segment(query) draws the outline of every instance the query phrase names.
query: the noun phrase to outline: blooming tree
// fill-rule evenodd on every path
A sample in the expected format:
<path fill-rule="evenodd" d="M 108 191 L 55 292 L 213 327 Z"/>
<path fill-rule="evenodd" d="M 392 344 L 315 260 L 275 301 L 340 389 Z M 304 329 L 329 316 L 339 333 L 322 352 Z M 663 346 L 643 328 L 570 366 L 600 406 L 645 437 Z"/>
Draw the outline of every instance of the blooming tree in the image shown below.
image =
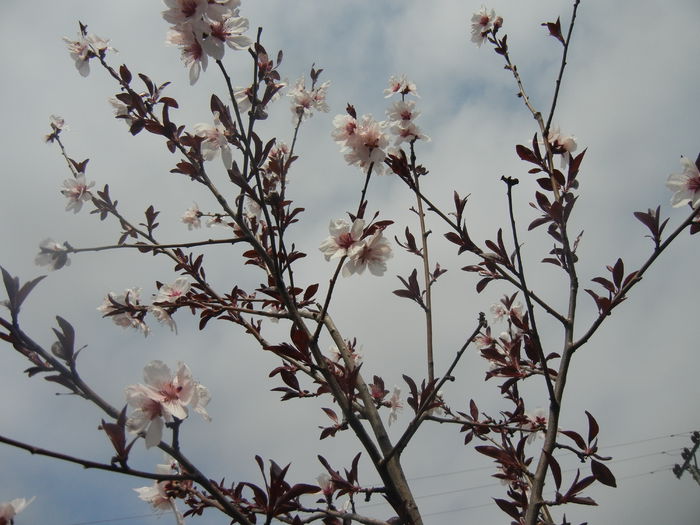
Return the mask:
<path fill-rule="evenodd" d="M 115 244 L 80 247 L 45 239 L 34 262 L 57 272 L 82 253 L 129 249 L 167 261 L 176 275 L 157 281 L 151 298 L 138 287 L 107 293 L 96 310 L 116 325 L 148 336 L 155 321 L 176 332 L 176 318 L 195 315 L 201 331 L 214 322 L 234 324 L 275 360 L 270 372 L 283 403 L 306 403 L 319 413 L 321 441 L 352 433 L 357 453 L 349 466 L 319 454 L 319 477 L 294 482 L 291 468 L 257 454 L 260 479 L 212 479 L 188 453 L 194 445 L 180 437 L 193 411 L 209 422 L 208 404 L 217 394 L 195 380 L 198 363 L 177 363 L 173 372 L 167 356 L 145 362 L 142 384 L 125 378 L 123 399 L 107 400 L 80 370 L 79 331 L 58 315 L 55 341 L 49 347 L 38 342 L 20 325 L 20 307 L 31 308 L 30 294 L 44 276 L 22 283 L 6 267 L 1 270 L 7 296 L 0 337 L 29 361 L 28 376 L 40 376 L 104 412 L 98 426 L 114 455 L 99 462 L 40 448 L 2 434 L 1 442 L 41 455 L 146 480 L 149 485 L 135 488 L 137 497 L 182 523 L 201 515 L 223 514 L 230 523 L 421 524 L 425 522 L 405 470 L 404 454 L 420 430 L 439 423 L 457 430 L 464 445 L 493 461 L 493 475 L 504 483 L 494 502 L 515 524 L 567 524 L 574 505 L 595 505 L 588 488 L 595 484 L 616 487 L 616 479 L 599 444 L 601 430 L 593 413 L 564 424 L 563 397 L 574 356 L 611 317 L 654 264 L 680 235 L 700 232 L 700 163 L 681 157 L 681 173 L 668 176 L 671 204 L 684 212 L 663 219 L 660 206 L 634 213 L 652 243 L 648 255 L 631 266 L 621 258 L 601 263 L 605 270 L 582 290 L 578 254 L 583 232 L 571 226 L 585 173 L 586 147 L 553 124 L 579 7 L 575 0 L 567 25 L 557 21 L 542 24 L 560 50 L 556 87 L 547 113 L 535 107 L 509 49 L 504 18 L 484 6 L 474 13 L 464 39 L 496 52 L 513 78 L 519 98 L 535 122 L 532 138 L 514 147 L 535 197 L 530 204 L 536 214 L 524 228 L 515 215 L 521 179 L 502 175 L 507 222 L 485 241 L 473 236 L 467 194 L 455 190 L 444 207 L 430 190 L 429 169 L 419 161 L 429 138 L 420 127 L 421 108 L 416 85 L 404 75 L 390 77 L 383 94 L 389 101 L 384 120 L 359 112 L 352 101 L 334 119 L 330 133 L 346 163 L 359 172 L 357 202 L 347 201 L 348 210 L 329 217 L 328 238 L 318 240 L 318 253 L 302 253 L 295 236 L 305 210 L 296 204 L 293 181 L 299 136 L 307 119 L 331 109 L 326 97 L 333 86 L 314 65 L 307 77 L 290 83 L 280 74 L 283 53 L 270 54 L 264 45 L 262 28 L 252 37 L 238 0 L 166 0 L 167 42 L 178 48 L 192 85 L 218 67 L 225 96 L 209 95 L 211 114 L 189 128 L 173 116 L 181 103 L 167 95 L 167 86 L 114 61 L 114 49 L 80 22 L 77 40 L 66 39 L 68 50 L 82 77 L 98 68 L 114 81 L 118 92 L 109 99 L 116 118 L 124 121 L 130 135 L 154 134 L 174 157 L 171 173 L 208 192 L 217 206 L 209 210 L 194 203 L 179 218 L 188 230 L 218 227 L 217 238 L 191 242 L 161 242 L 158 210 L 151 204 L 139 220 L 126 215 L 108 187 L 86 178 L 88 162 L 72 159 L 63 118 L 51 115 L 46 142 L 57 146 L 71 175 L 62 186 L 66 211 L 115 220 L 121 230 Z M 408 299 L 424 323 L 425 342 L 401 351 L 425 353 L 425 368 L 420 378 L 402 374 L 403 386 L 388 387 L 384 377 L 365 366 L 360 345 L 333 314 L 339 281 L 348 279 L 372 293 L 372 280 L 389 278 L 392 262 L 402 256 L 417 262 L 415 269 L 397 277 L 396 301 Z M 435 345 L 435 291 L 448 269 L 433 259 L 431 248 L 438 244 L 451 247 L 465 276 L 475 276 L 477 294 L 501 284 L 508 290 L 489 311 L 458 322 L 462 341 L 453 349 Z M 450 389 L 465 352 L 477 352 L 484 360 L 485 377 L 502 403 L 498 411 L 485 410 L 478 399 L 450 399 Z M 527 283 L 534 265 L 523 253 L 524 235 L 545 235 L 553 248 L 541 260 L 566 282 L 563 307 Z M 235 272 L 223 288 L 209 278 L 201 248 L 242 247 L 239 266 L 254 270 L 258 284 L 248 288 L 239 283 Z M 371 182 L 380 176 L 392 178 L 403 191 L 415 221 L 400 225 L 371 204 Z M 289 144 L 264 133 L 264 121 L 286 103 L 291 108 L 293 137 Z M 134 450 L 159 448 L 167 459 L 152 470 L 135 466 Z M 244 86 L 235 86 L 224 59 L 251 61 L 252 75 Z M 325 257 L 328 273 L 308 282 L 299 276 L 309 257 Z M 9 523 L 30 502 L 17 500 L 0 505 L 0 523 Z M 392 509 L 390 516 L 375 516 L 366 501 L 385 500 Z M 573 473 L 561 468 L 560 451 L 571 453 L 581 464 Z M 595 306 L 591 322 L 579 320 L 577 306 L 588 299 Z M 540 401 L 526 396 L 534 383 L 546 393 Z M 553 326 L 561 339 L 553 344 L 541 326 Z M 362 470 L 369 469 L 380 482 L 368 484 Z"/>

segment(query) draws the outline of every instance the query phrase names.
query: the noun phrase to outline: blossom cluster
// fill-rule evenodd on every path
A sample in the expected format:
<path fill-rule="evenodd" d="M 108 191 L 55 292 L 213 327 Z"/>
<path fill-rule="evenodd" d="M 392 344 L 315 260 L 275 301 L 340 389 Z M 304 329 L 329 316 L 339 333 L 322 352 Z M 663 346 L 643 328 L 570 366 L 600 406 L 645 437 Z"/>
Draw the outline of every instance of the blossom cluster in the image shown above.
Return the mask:
<path fill-rule="evenodd" d="M 294 116 L 292 122 L 296 124 L 299 119 L 305 119 L 311 117 L 314 110 L 324 112 L 329 112 L 329 107 L 326 101 L 327 90 L 330 85 L 329 81 L 324 82 L 318 86 L 312 85 L 311 89 L 307 89 L 304 78 L 299 78 L 293 88 L 288 91 L 287 95 L 292 99 L 291 110 Z"/>
<path fill-rule="evenodd" d="M 107 50 L 115 51 L 109 44 L 109 40 L 103 39 L 93 34 L 87 34 L 87 28 L 81 24 L 78 40 L 72 40 L 66 37 L 63 38 L 67 45 L 71 58 L 74 60 L 76 68 L 83 77 L 88 76 L 90 69 L 89 63 L 90 59 L 97 57 L 103 57 Z"/>
<path fill-rule="evenodd" d="M 386 126 L 385 122 L 376 121 L 371 115 L 363 115 L 359 120 L 353 112 L 343 115 L 337 115 L 333 121 L 334 129 L 332 133 L 333 139 L 340 145 L 346 161 L 349 165 L 355 165 L 366 171 L 372 167 L 374 173 L 381 174 L 385 171 L 383 163 L 386 156 L 386 152 L 389 142 L 388 138 L 384 130 Z"/>
<path fill-rule="evenodd" d="M 163 13 L 163 18 L 172 25 L 167 34 L 166 42 L 181 49 L 181 59 L 189 69 L 190 84 L 196 83 L 202 70 L 206 70 L 209 57 L 219 61 L 223 58 L 226 46 L 236 50 L 247 49 L 253 42 L 244 34 L 250 25 L 247 19 L 239 16 L 240 0 L 163 0 L 167 8 Z"/>
<path fill-rule="evenodd" d="M 403 75 L 399 78 L 392 76 L 389 81 L 389 87 L 384 91 L 386 99 L 394 94 L 401 94 L 401 100 L 397 100 L 393 104 L 387 111 L 387 126 L 392 134 L 395 136 L 395 146 L 399 146 L 403 142 L 413 143 L 417 140 L 430 141 L 429 137 L 423 134 L 415 122 L 420 113 L 415 107 L 415 101 L 408 101 L 405 99 L 406 95 L 411 94 L 418 97 L 415 84 L 409 81 Z"/>
<path fill-rule="evenodd" d="M 334 129 L 331 134 L 333 138 L 340 146 L 348 165 L 355 165 L 366 171 L 372 167 L 373 173 L 384 174 L 385 167 L 383 163 L 388 151 L 390 134 L 394 136 L 394 148 L 405 142 L 413 143 L 417 140 L 430 141 L 429 137 L 422 132 L 415 122 L 420 113 L 415 106 L 415 102 L 406 100 L 407 94 L 418 96 L 415 84 L 407 79 L 404 74 L 399 77 L 391 76 L 388 85 L 384 91 L 385 99 L 396 94 L 401 95 L 401 100 L 395 101 L 386 112 L 388 120 L 376 121 L 370 114 L 358 118 L 353 107 L 348 105 L 347 114 L 337 115 L 333 121 Z"/>
<path fill-rule="evenodd" d="M 175 303 L 189 292 L 191 284 L 187 277 L 180 277 L 172 284 L 162 284 L 154 298 L 154 304 L 147 306 L 142 304 L 140 297 L 140 288 L 128 288 L 121 294 L 110 292 L 97 309 L 106 317 L 111 317 L 114 323 L 125 328 L 131 327 L 141 331 L 146 335 L 151 331 L 143 319 L 148 312 L 161 323 L 166 325 L 176 332 L 176 325 L 170 314 L 175 308 Z"/>
<path fill-rule="evenodd" d="M 150 330 L 143 320 L 145 313 L 145 309 L 140 302 L 140 288 L 128 288 L 121 294 L 116 294 L 112 291 L 104 298 L 103 303 L 96 309 L 106 317 L 109 316 L 116 325 L 124 327 L 131 327 L 142 331 L 147 336 Z"/>
<path fill-rule="evenodd" d="M 503 23 L 502 17 L 496 15 L 493 9 L 489 10 L 485 7 L 482 6 L 480 10 L 474 13 L 471 19 L 471 41 L 480 47 L 487 38 L 489 34 L 499 29 Z"/>
<path fill-rule="evenodd" d="M 144 384 L 128 385 L 125 390 L 128 405 L 134 409 L 126 423 L 129 430 L 135 433 L 144 433 L 146 447 L 151 448 L 161 442 L 163 427 L 176 419 L 182 421 L 188 417 L 188 406 L 207 420 L 211 420 L 205 409 L 211 398 L 210 394 L 207 388 L 193 380 L 190 370 L 185 363 L 179 363 L 177 372 L 173 375 L 169 367 L 161 361 L 157 360 L 149 362 L 144 368 Z"/>
<path fill-rule="evenodd" d="M 346 277 L 355 273 L 362 274 L 367 268 L 373 275 L 382 276 L 386 270 L 386 260 L 393 256 L 390 244 L 383 236 L 382 230 L 378 229 L 371 233 L 365 228 L 365 221 L 361 219 L 355 219 L 352 224 L 343 219 L 335 219 L 330 221 L 329 230 L 330 235 L 322 242 L 319 249 L 327 260 L 338 258 L 347 258 L 341 274 Z"/>

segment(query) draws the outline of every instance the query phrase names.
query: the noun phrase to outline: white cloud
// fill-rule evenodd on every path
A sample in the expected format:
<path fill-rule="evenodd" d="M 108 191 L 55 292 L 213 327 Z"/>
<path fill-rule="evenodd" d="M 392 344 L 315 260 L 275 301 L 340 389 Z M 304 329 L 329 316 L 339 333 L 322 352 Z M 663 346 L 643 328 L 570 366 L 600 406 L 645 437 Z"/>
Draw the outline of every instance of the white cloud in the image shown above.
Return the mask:
<path fill-rule="evenodd" d="M 470 230 L 481 241 L 507 225 L 501 174 L 519 177 L 517 213 L 525 225 L 534 215 L 527 204 L 536 184 L 515 154 L 514 143 L 527 141 L 536 129 L 500 59 L 485 45 L 479 50 L 468 41 L 468 16 L 481 4 L 406 2 L 371 3 L 267 0 L 243 3 L 242 14 L 264 27 L 263 43 L 271 53 L 284 48 L 283 76 L 293 81 L 315 64 L 332 83 L 329 94 L 331 113 L 316 115 L 302 128 L 290 191 L 306 212 L 302 223 L 293 227 L 299 248 L 309 254 L 295 274 L 300 282 L 319 282 L 323 290 L 333 269 L 316 250 L 330 219 L 356 207 L 363 175 L 347 167 L 329 135 L 332 117 L 349 103 L 380 118 L 387 102 L 381 94 L 389 75 L 405 72 L 418 83 L 421 126 L 434 140 L 418 150 L 430 173 L 422 187 L 438 202 L 449 206 L 453 189 L 472 194 L 467 208 Z M 217 204 L 201 188 L 168 172 L 177 160 L 155 136 L 130 137 L 106 101 L 117 89 L 97 66 L 86 80 L 76 72 L 60 38 L 75 34 L 78 18 L 121 51 L 110 59 L 160 81 L 173 80 L 167 91 L 182 104 L 172 117 L 188 125 L 209 121 L 210 93 L 226 95 L 215 65 L 191 89 L 177 50 L 164 45 L 166 27 L 159 2 L 123 1 L 113 5 L 82 0 L 66 4 L 45 1 L 7 4 L 0 7 L 0 61 L 7 80 L 0 85 L 5 125 L 0 127 L 4 178 L 0 214 L 1 264 L 24 281 L 41 273 L 32 263 L 39 241 L 48 236 L 80 246 L 112 243 L 119 236 L 118 226 L 85 213 L 67 215 L 59 188 L 68 174 L 56 148 L 41 143 L 51 113 L 61 114 L 72 128 L 64 137 L 71 156 L 90 159 L 87 177 L 101 187 L 107 182 L 127 214 L 137 216 L 152 202 L 161 212 L 163 239 L 201 239 L 216 230 L 187 231 L 177 220 L 194 199 L 204 211 Z M 698 40 L 693 37 L 700 9 L 690 0 L 663 11 L 656 2 L 582 2 L 555 124 L 578 136 L 580 148 L 589 147 L 581 176 L 581 196 L 573 221 L 585 231 L 580 251 L 582 288 L 620 254 L 631 270 L 649 253 L 650 244 L 631 212 L 657 206 L 676 223 L 682 214 L 669 208 L 666 175 L 679 169 L 678 157 L 697 155 Z M 312 482 L 321 469 L 314 456 L 320 452 L 339 468 L 348 466 L 358 447 L 346 436 L 317 443 L 318 427 L 327 423 L 316 401 L 278 404 L 277 381 L 266 376 L 277 361 L 232 326 L 213 325 L 201 334 L 185 312 L 178 312 L 179 337 L 157 325 L 147 340 L 101 319 L 95 309 L 107 292 L 141 285 L 144 298 L 155 292 L 154 281 L 174 281 L 170 262 L 123 252 L 74 257 L 72 266 L 50 275 L 27 301 L 23 314 L 27 328 L 42 343 L 50 345 L 56 313 L 75 323 L 79 343 L 89 345 L 81 357 L 81 370 L 113 404 L 123 403 L 122 386 L 139 381 L 143 364 L 154 358 L 188 361 L 196 378 L 212 390 L 211 425 L 192 419 L 182 431 L 198 461 L 233 482 L 256 475 L 253 454 L 293 463 L 294 480 Z M 566 399 L 566 424 L 584 431 L 583 409 L 590 409 L 602 423 L 601 446 L 685 431 L 697 426 L 697 329 L 692 323 L 698 240 L 685 235 L 587 346 L 577 353 Z M 365 374 L 380 373 L 391 387 L 405 372 L 418 378 L 423 372 L 421 312 L 390 293 L 418 259 L 396 254 L 384 279 L 366 277 L 341 280 L 332 312 L 347 337 L 357 336 L 365 354 Z M 146 513 L 129 490 L 143 482 L 90 472 L 0 446 L 0 463 L 15 475 L 0 489 L 0 500 L 38 495 L 22 518 L 67 523 Z M 101 415 L 71 396 L 52 396 L 58 390 L 40 379 L 18 374 L 27 365 L 3 346 L 0 394 L 14 401 L 0 407 L 0 433 L 61 451 L 109 460 L 109 445 L 96 428 Z M 617 490 L 594 490 L 601 508 L 567 508 L 570 520 L 624 523 L 673 521 L 682 525 L 694 523 L 692 485 L 665 472 L 621 481 Z M 547 111 L 559 45 L 538 25 L 561 15 L 564 26 L 569 17 L 569 4 L 530 1 L 492 5 L 504 16 L 511 49 L 536 105 Z M 485 310 L 506 289 L 491 285 L 479 297 L 473 294 L 474 279 L 458 269 L 475 261 L 459 256 L 441 238 L 446 228 L 430 217 L 434 258 L 450 270 L 436 287 L 439 370 L 447 364 L 480 310 Z M 489 463 L 461 445 L 461 436 L 441 428 L 423 430 L 405 458 L 409 478 L 462 470 Z M 493 384 L 482 382 L 486 364 L 473 353 L 466 356 L 445 396 L 460 411 L 472 396 L 484 409 L 503 407 Z M 622 479 L 679 461 L 671 452 L 689 444 L 681 437 L 611 449 L 617 459 L 667 450 L 671 453 L 612 465 Z M 371 181 L 369 207 L 396 221 L 388 236 L 401 235 L 413 199 L 398 182 L 387 176 Z M 527 235 L 522 227 L 525 252 L 531 261 L 529 281 L 556 304 L 562 304 L 564 278 L 538 262 L 551 244 L 542 231 Z M 240 278 L 246 287 L 256 287 L 261 276 L 235 266 L 240 249 L 219 247 L 205 251 L 209 276 L 225 291 Z M 426 514 L 478 505 L 502 495 L 500 487 L 470 490 L 449 501 L 442 497 L 418 499 Z M 418 495 L 488 484 L 489 470 L 415 481 Z M 477 518 L 484 522 L 502 523 L 503 514 L 492 506 L 427 517 L 429 524 Z M 290 142 L 288 101 L 283 98 L 261 130 Z M 246 82 L 249 66 L 231 53 L 225 58 L 237 86 Z M 581 334 L 593 311 L 587 296 L 581 298 Z M 139 453 L 138 464 L 147 469 L 161 459 Z M 270 334 L 274 342 L 287 337 L 281 325 Z M 74 475 L 79 492 L 65 485 L 65 477 Z M 548 331 L 545 339 L 556 347 L 559 336 Z M 197 522 L 219 523 L 212 513 Z M 220 171 L 216 182 L 226 189 L 225 175 Z M 361 480 L 374 479 L 366 465 Z M 544 392 L 533 388 L 533 404 Z M 393 312 L 381 323 L 376 313 Z"/>

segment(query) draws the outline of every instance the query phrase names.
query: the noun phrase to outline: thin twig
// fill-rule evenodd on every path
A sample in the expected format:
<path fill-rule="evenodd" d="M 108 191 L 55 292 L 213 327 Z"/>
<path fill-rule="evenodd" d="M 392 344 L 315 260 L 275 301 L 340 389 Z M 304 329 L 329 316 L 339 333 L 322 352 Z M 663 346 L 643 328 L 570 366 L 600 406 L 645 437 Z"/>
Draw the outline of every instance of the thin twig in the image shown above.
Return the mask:
<path fill-rule="evenodd" d="M 186 474 L 173 475 L 154 473 L 132 469 L 128 467 L 123 467 L 117 464 L 107 464 L 84 459 L 53 451 L 22 442 L 0 435 L 0 442 L 29 452 L 34 455 L 46 456 L 66 462 L 80 465 L 86 469 L 104 470 L 140 478 L 162 481 L 185 481 L 195 479 L 191 476 Z"/>
<path fill-rule="evenodd" d="M 507 186 L 508 209 L 512 235 L 515 248 L 516 258 L 518 265 L 517 273 L 520 283 L 520 289 L 523 290 L 523 294 L 529 316 L 529 320 L 531 325 L 530 335 L 533 339 L 538 354 L 538 358 L 543 371 L 551 405 L 557 403 L 553 386 L 548 369 L 546 360 L 541 343 L 536 323 L 535 314 L 531 299 L 527 292 L 528 288 L 526 282 L 525 271 L 518 239 L 516 223 L 514 216 L 512 192 L 513 186 L 517 184 L 519 180 L 508 177 L 501 177 Z"/>
<path fill-rule="evenodd" d="M 411 163 L 410 169 L 413 176 L 414 193 L 416 197 L 417 205 L 417 213 L 419 218 L 421 246 L 421 251 L 420 255 L 423 263 L 423 275 L 425 290 L 424 310 L 426 330 L 426 353 L 427 361 L 428 381 L 433 381 L 434 375 L 433 336 L 432 307 L 432 294 L 431 290 L 433 282 L 431 278 L 428 245 L 428 236 L 430 232 L 426 230 L 425 215 L 423 208 L 423 204 L 420 194 L 419 175 L 416 171 L 415 139 L 410 143 Z"/>
<path fill-rule="evenodd" d="M 454 379 L 452 375 L 454 370 L 468 346 L 478 335 L 482 329 L 486 326 L 486 322 L 484 314 L 480 313 L 477 327 L 458 351 L 455 357 L 445 373 L 432 390 L 426 399 L 421 402 L 421 407 L 428 407 L 437 396 L 439 391 L 446 382 Z M 410 423 L 389 454 L 385 455 L 385 462 L 394 456 L 400 456 L 403 451 L 426 417 L 427 412 L 421 411 L 420 408 Z"/>

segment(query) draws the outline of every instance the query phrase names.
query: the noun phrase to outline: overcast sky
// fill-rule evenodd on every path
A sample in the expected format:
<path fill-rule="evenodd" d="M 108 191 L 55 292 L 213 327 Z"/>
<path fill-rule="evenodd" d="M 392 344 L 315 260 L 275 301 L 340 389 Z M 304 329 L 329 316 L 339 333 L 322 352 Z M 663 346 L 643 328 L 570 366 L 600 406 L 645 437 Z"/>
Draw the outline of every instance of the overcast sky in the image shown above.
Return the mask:
<path fill-rule="evenodd" d="M 404 73 L 418 85 L 421 127 L 433 140 L 419 148 L 419 159 L 430 171 L 423 188 L 438 203 L 450 206 L 453 190 L 471 196 L 466 212 L 474 239 L 492 238 L 507 219 L 501 174 L 519 177 L 517 210 L 531 285 L 556 305 L 565 305 L 566 281 L 555 268 L 539 263 L 552 246 L 544 231 L 523 232 L 536 213 L 528 205 L 536 186 L 513 147 L 530 139 L 536 128 L 501 60 L 486 44 L 480 49 L 469 41 L 469 19 L 481 2 L 262 0 L 242 3 L 241 14 L 263 29 L 262 42 L 271 53 L 284 49 L 282 76 L 292 82 L 316 64 L 330 84 L 328 114 L 317 114 L 302 126 L 289 192 L 306 211 L 291 235 L 308 257 L 296 268 L 299 282 L 326 284 L 333 268 L 317 250 L 331 220 L 355 208 L 364 177 L 346 164 L 330 136 L 332 118 L 350 104 L 381 119 L 388 104 L 382 95 L 389 76 Z M 91 158 L 86 175 L 98 188 L 108 183 L 124 214 L 138 222 L 150 203 L 160 210 L 161 241 L 197 240 L 226 235 L 216 230 L 188 231 L 178 218 L 195 201 L 203 211 L 214 211 L 215 201 L 194 183 L 169 173 L 177 160 L 153 134 L 131 137 L 106 102 L 118 89 L 95 63 L 88 79 L 79 76 L 60 37 L 75 37 L 79 19 L 120 51 L 107 59 L 171 84 L 166 92 L 181 103 L 173 118 L 187 126 L 210 121 L 209 100 L 213 92 L 225 99 L 225 85 L 213 64 L 192 88 L 176 49 L 166 46 L 162 2 L 74 0 L 70 2 L 5 0 L 0 5 L 0 96 L 4 126 L 0 126 L 3 177 L 0 212 L 0 265 L 24 281 L 46 272 L 33 264 L 40 240 L 50 237 L 80 248 L 116 242 L 119 226 L 86 213 L 67 213 L 59 189 L 69 173 L 56 146 L 43 144 L 51 113 L 64 117 L 71 130 L 62 139 L 74 159 Z M 581 191 L 571 228 L 585 231 L 579 250 L 582 286 L 622 256 L 629 271 L 640 265 L 652 246 L 632 212 L 660 206 L 673 228 L 687 211 L 670 208 L 666 177 L 680 170 L 680 155 L 694 159 L 700 150 L 698 91 L 700 78 L 697 0 L 582 1 L 555 123 L 578 137 L 579 149 L 589 148 L 580 177 Z M 212 390 L 211 424 L 194 417 L 183 425 L 184 450 L 214 479 L 257 480 L 254 454 L 291 466 L 291 481 L 312 482 L 323 471 L 315 456 L 321 452 L 337 469 L 346 468 L 359 449 L 349 434 L 318 442 L 319 426 L 328 422 L 315 401 L 279 403 L 278 380 L 266 376 L 279 363 L 233 326 L 212 323 L 201 333 L 185 311 L 177 313 L 179 336 L 156 324 L 148 338 L 105 321 L 96 310 L 106 293 L 141 286 L 145 298 L 155 292 L 155 281 L 173 282 L 176 276 L 169 261 L 122 251 L 73 256 L 71 266 L 50 274 L 23 306 L 24 329 L 48 346 L 55 315 L 66 317 L 76 327 L 83 376 L 117 407 L 124 403 L 123 386 L 141 381 L 141 368 L 152 359 L 187 362 L 198 380 Z M 585 348 L 575 354 L 561 425 L 586 432 L 584 409 L 592 412 L 601 424 L 600 445 L 619 481 L 617 490 L 595 486 L 589 491 L 601 506 L 565 508 L 573 523 L 667 523 L 695 525 L 700 511 L 696 485 L 688 475 L 678 482 L 669 470 L 690 442 L 687 432 L 699 428 L 697 277 L 700 236 L 683 235 Z M 38 497 L 16 523 L 79 524 L 124 519 L 123 523 L 157 523 L 151 510 L 131 489 L 149 483 L 69 465 L 0 446 L 0 502 L 19 497 Z M 340 281 L 331 311 L 346 338 L 357 337 L 364 355 L 364 375 L 380 374 L 390 388 L 406 373 L 418 379 L 424 374 L 422 317 L 416 307 L 390 293 L 416 262 L 397 247 L 385 277 L 357 276 Z M 424 426 L 403 457 L 427 525 L 473 522 L 496 525 L 509 520 L 490 500 L 505 495 L 488 460 L 465 446 L 454 428 Z M 0 434 L 65 453 L 107 462 L 113 453 L 104 435 L 96 431 L 102 413 L 37 377 L 21 374 L 28 364 L 7 345 L 0 356 Z M 536 108 L 547 112 L 559 62 L 559 46 L 539 24 L 560 17 L 567 26 L 571 2 L 523 0 L 489 4 L 502 16 L 511 50 Z M 442 240 L 445 227 L 431 219 L 433 258 L 449 270 L 435 288 L 437 371 L 444 370 L 476 318 L 509 289 L 492 285 L 476 296 L 474 277 L 459 269 L 476 261 Z M 505 408 L 495 383 L 482 381 L 488 364 L 473 351 L 465 357 L 444 397 L 453 409 L 464 410 L 471 397 L 487 412 Z M 385 177 L 372 180 L 368 208 L 396 221 L 388 237 L 415 226 L 411 196 L 395 178 Z M 237 284 L 252 291 L 261 275 L 240 265 L 240 251 L 229 246 L 205 250 L 208 274 L 218 290 L 227 291 Z M 291 142 L 291 114 L 286 97 L 276 103 L 260 130 L 262 136 Z M 249 82 L 245 53 L 228 52 L 225 60 L 237 86 Z M 146 453 L 138 442 L 133 463 L 147 470 L 162 460 L 159 452 Z M 591 300 L 581 294 L 580 334 L 596 313 Z M 529 409 L 547 405 L 542 384 L 528 389 Z M 547 351 L 558 351 L 562 336 L 543 321 Z M 384 520 L 392 513 L 378 505 L 359 509 Z M 210 512 L 191 523 L 226 524 L 222 517 Z M 411 418 L 406 410 L 391 431 L 396 437 Z M 359 479 L 369 485 L 377 480 L 365 463 Z M 211 163 L 216 179 L 226 188 L 220 162 Z M 281 325 L 267 332 L 273 341 L 285 339 Z"/>

